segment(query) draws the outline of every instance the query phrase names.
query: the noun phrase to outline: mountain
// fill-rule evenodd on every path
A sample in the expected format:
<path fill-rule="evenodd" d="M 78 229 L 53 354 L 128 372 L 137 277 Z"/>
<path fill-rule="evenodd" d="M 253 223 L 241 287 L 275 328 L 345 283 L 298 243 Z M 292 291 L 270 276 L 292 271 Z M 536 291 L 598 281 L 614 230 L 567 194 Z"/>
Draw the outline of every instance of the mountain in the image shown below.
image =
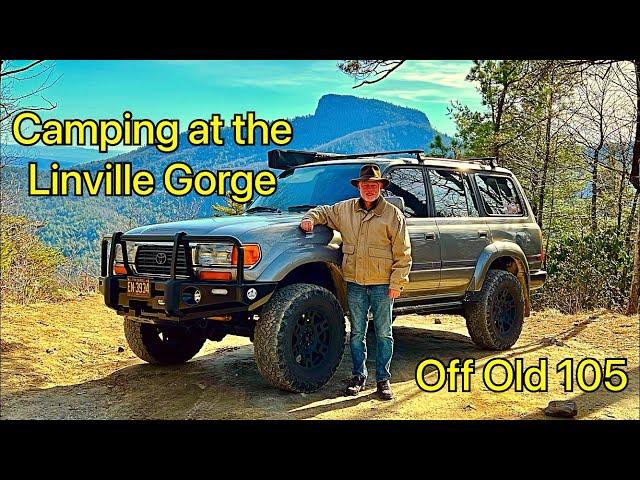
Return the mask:
<path fill-rule="evenodd" d="M 2 148 L 3 163 L 8 163 L 13 166 L 27 166 L 29 162 L 36 162 L 39 169 L 49 169 L 52 162 L 57 162 L 61 168 L 69 168 L 73 166 L 98 161 L 104 161 L 116 155 L 124 153 L 124 150 L 111 150 L 107 153 L 101 153 L 97 150 L 86 148 L 67 146 L 24 146 L 17 144 L 6 144 Z"/>
<path fill-rule="evenodd" d="M 145 198 L 137 197 L 30 197 L 26 195 L 26 173 L 24 168 L 10 169 L 12 173 L 3 176 L 2 182 L 14 181 L 22 184 L 22 194 L 18 200 L 14 213 L 22 213 L 45 223 L 38 233 L 45 242 L 60 249 L 68 256 L 96 265 L 98 240 L 102 235 L 146 224 L 178 220 L 198 216 L 211 216 L 213 203 L 224 204 L 222 197 L 212 196 L 204 198 L 193 194 L 178 198 L 166 194 L 162 187 L 162 172 L 168 163 L 179 161 L 187 162 L 194 170 L 227 168 L 261 170 L 267 168 L 267 153 L 273 146 L 239 146 L 234 143 L 231 128 L 222 130 L 225 146 L 193 146 L 187 141 L 186 132 L 181 134 L 180 147 L 171 154 L 161 153 L 152 145 L 109 158 L 109 161 L 132 162 L 134 170 L 148 169 L 155 175 L 158 188 L 154 194 Z M 292 118 L 293 141 L 284 148 L 351 154 L 355 153 L 417 149 L 427 150 L 437 132 L 423 112 L 378 100 L 332 94 L 321 97 L 314 114 Z M 94 170 L 102 169 L 106 158 L 95 156 L 97 152 L 85 149 L 66 150 L 60 147 L 49 147 L 47 152 L 28 149 L 40 158 L 55 160 L 60 163 L 90 158 L 88 151 L 95 155 L 93 161 L 82 165 L 83 169 Z M 48 185 L 47 172 L 42 170 L 39 185 Z M 445 143 L 451 142 L 449 138 L 442 134 Z"/>
<path fill-rule="evenodd" d="M 321 97 L 314 114 L 290 119 L 294 133 L 292 142 L 283 148 L 291 149 L 316 150 L 345 154 L 374 151 L 417 149 L 427 149 L 437 132 L 431 125 L 426 115 L 418 110 L 399 106 L 383 101 L 352 96 L 330 94 Z M 234 143 L 231 128 L 222 128 L 222 136 L 225 140 L 225 146 L 193 146 L 188 143 L 186 132 L 180 135 L 180 147 L 171 154 L 160 153 L 155 147 L 144 147 L 116 157 L 111 160 L 132 162 L 136 168 L 150 169 L 154 174 L 162 171 L 168 163 L 179 161 L 187 162 L 195 169 L 210 168 L 226 168 L 263 169 L 267 167 L 266 154 L 274 146 L 239 146 Z M 83 166 L 90 169 L 102 169 L 102 161 Z M 443 134 L 445 141 L 450 140 Z"/>

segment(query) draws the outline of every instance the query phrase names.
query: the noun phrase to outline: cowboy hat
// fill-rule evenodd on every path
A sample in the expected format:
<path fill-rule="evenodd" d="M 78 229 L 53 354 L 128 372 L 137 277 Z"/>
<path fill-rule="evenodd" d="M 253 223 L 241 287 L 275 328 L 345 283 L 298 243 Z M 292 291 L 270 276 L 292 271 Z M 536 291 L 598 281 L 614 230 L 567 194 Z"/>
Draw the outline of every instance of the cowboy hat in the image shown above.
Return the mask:
<path fill-rule="evenodd" d="M 386 188 L 390 181 L 386 178 L 382 177 L 380 169 L 377 164 L 366 164 L 361 167 L 360 172 L 360 177 L 350 180 L 351 184 L 356 187 L 358 187 L 358 182 L 363 181 L 378 181 L 382 182 L 382 188 Z"/>

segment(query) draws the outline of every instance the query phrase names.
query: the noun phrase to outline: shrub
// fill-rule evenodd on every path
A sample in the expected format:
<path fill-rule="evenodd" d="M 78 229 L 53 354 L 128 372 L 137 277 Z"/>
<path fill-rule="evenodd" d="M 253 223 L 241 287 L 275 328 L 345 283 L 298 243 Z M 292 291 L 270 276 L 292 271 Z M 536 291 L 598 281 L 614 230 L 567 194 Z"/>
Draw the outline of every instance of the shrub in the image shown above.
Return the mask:
<path fill-rule="evenodd" d="M 3 300 L 7 300 L 22 304 L 26 304 L 35 301 L 54 300 L 58 294 L 57 270 L 66 260 L 60 251 L 48 246 L 35 236 L 35 231 L 39 225 L 23 216 L 2 215 L 0 219 L 0 288 Z"/>
<path fill-rule="evenodd" d="M 627 300 L 631 283 L 633 259 L 630 249 L 625 248 L 625 234 L 614 227 L 608 227 L 586 235 L 571 233 L 558 238 L 551 244 L 547 253 L 546 267 L 548 274 L 548 279 L 544 287 L 533 295 L 533 299 L 535 308 L 552 307 L 570 313 L 597 308 L 621 309 Z"/>

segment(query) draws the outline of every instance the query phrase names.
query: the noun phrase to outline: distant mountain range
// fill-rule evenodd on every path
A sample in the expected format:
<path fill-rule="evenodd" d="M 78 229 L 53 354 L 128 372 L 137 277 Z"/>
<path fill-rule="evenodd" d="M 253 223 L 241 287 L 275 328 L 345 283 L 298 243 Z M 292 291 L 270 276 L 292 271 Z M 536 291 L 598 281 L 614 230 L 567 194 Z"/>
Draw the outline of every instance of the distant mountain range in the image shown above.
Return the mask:
<path fill-rule="evenodd" d="M 26 166 L 30 162 L 36 161 L 39 168 L 49 168 L 52 162 L 57 162 L 61 168 L 66 168 L 95 161 L 105 161 L 109 158 L 126 152 L 122 150 L 111 150 L 107 153 L 101 153 L 97 150 L 86 148 L 67 146 L 55 146 L 51 147 L 43 146 L 34 146 L 28 147 L 17 144 L 7 144 L 2 147 L 3 164 L 7 163 L 12 166 Z"/>
<path fill-rule="evenodd" d="M 225 142 L 224 146 L 193 146 L 187 141 L 186 134 L 182 132 L 179 149 L 169 154 L 161 153 L 152 145 L 115 156 L 104 156 L 92 150 L 68 147 L 19 148 L 20 158 L 31 156 L 46 163 L 47 169 L 51 160 L 58 161 L 62 167 L 82 163 L 83 169 L 95 170 L 103 168 L 104 161 L 109 157 L 109 161 L 132 162 L 134 170 L 147 169 L 154 173 L 159 187 L 151 197 L 108 198 L 103 196 L 93 197 L 30 197 L 26 195 L 26 173 L 23 168 L 10 169 L 21 184 L 24 195 L 19 199 L 17 213 L 24 213 L 45 223 L 38 233 L 48 244 L 60 248 L 66 255 L 87 256 L 90 262 L 95 259 L 99 236 L 118 230 L 125 230 L 139 225 L 186 218 L 190 216 L 212 216 L 212 205 L 224 203 L 222 198 L 217 196 L 202 198 L 194 194 L 179 198 L 169 196 L 162 188 L 162 173 L 168 162 L 183 161 L 192 166 L 194 170 L 203 169 L 237 168 L 260 170 L 267 168 L 267 152 L 274 146 L 238 146 L 233 141 L 230 127 L 222 131 Z M 314 114 L 291 119 L 294 134 L 293 141 L 284 148 L 351 154 L 367 152 L 415 149 L 427 150 L 437 132 L 423 112 L 377 100 L 330 94 L 321 97 Z M 42 171 L 40 185 L 46 185 L 48 172 Z M 450 138 L 442 134 L 444 142 L 449 144 Z"/>

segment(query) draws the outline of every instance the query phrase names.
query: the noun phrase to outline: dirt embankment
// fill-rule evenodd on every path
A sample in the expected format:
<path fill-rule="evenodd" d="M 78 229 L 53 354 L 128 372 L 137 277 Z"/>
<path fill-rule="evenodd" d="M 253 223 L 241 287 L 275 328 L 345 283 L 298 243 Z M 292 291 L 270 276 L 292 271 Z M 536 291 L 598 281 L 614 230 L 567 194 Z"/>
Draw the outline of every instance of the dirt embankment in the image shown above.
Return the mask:
<path fill-rule="evenodd" d="M 221 342 L 208 342 L 196 358 L 182 366 L 160 367 L 145 364 L 136 358 L 127 347 L 122 329 L 122 319 L 104 306 L 99 295 L 58 304 L 43 304 L 25 307 L 7 305 L 2 307 L 0 380 L 1 419 L 158 419 L 278 418 L 377 419 L 525 419 L 545 418 L 542 410 L 550 400 L 575 399 L 579 409 L 578 418 L 640 419 L 639 378 L 639 317 L 628 317 L 604 311 L 570 316 L 550 311 L 535 314 L 527 320 L 519 342 L 508 352 L 488 352 L 477 349 L 467 335 L 464 318 L 455 316 L 400 316 L 394 325 L 395 353 L 392 368 L 392 382 L 396 398 L 393 402 L 380 402 L 371 386 L 359 397 L 342 397 L 345 380 L 351 375 L 348 348 L 336 375 L 324 388 L 312 394 L 294 394 L 275 390 L 261 378 L 253 359 L 253 348 L 248 339 L 228 336 Z M 565 391 L 555 365 L 565 358 L 573 358 L 576 364 L 587 356 L 603 362 L 606 357 L 626 357 L 629 384 L 623 392 L 613 393 L 602 387 L 591 393 Z M 482 380 L 483 366 L 494 357 L 505 357 L 512 363 L 522 357 L 525 367 L 537 364 L 539 358 L 549 358 L 548 392 L 490 392 Z M 416 365 L 427 356 L 447 363 L 453 358 L 474 358 L 476 367 L 469 392 L 448 392 L 446 388 L 434 393 L 424 393 L 415 382 Z M 375 340 L 370 337 L 370 372 L 374 371 Z M 436 380 L 432 371 L 426 378 L 431 384 Z M 593 373 L 587 370 L 586 379 L 591 381 Z"/>

